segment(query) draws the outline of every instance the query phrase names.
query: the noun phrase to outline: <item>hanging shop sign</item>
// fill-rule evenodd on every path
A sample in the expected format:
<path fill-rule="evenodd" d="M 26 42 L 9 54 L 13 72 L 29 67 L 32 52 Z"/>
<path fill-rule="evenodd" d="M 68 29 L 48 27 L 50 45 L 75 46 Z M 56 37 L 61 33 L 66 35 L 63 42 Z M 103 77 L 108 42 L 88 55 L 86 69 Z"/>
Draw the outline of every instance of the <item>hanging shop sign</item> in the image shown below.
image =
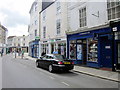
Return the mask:
<path fill-rule="evenodd" d="M 81 35 L 90 34 L 90 32 L 83 32 L 78 35 Z"/>
<path fill-rule="evenodd" d="M 115 32 L 117 31 L 117 27 L 113 27 L 112 29 L 114 33 Z"/>

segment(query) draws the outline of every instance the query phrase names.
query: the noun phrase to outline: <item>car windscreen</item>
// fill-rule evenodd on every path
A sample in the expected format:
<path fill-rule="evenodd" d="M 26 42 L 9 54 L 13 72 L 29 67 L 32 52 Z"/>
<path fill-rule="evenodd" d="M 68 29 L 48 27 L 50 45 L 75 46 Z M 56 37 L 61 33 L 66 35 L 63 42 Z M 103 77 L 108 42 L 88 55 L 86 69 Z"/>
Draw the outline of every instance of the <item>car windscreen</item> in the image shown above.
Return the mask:
<path fill-rule="evenodd" d="M 62 55 L 55 55 L 55 58 L 59 60 L 62 60 L 67 59 Z"/>

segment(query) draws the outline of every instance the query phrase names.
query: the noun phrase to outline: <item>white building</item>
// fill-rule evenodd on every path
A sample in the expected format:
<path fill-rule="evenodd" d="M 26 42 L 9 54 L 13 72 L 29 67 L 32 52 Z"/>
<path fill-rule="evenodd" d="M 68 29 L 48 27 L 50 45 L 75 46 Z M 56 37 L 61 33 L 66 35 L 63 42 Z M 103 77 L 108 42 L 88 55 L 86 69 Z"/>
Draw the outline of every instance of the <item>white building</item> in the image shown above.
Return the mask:
<path fill-rule="evenodd" d="M 120 17 L 119 14 L 120 16 L 119 8 L 120 10 L 119 3 L 120 1 L 118 0 L 102 0 L 98 1 L 98 0 L 97 1 L 93 0 L 80 0 L 82 1 L 77 0 L 76 2 L 69 2 L 68 9 L 68 10 L 69 26 L 71 31 L 74 31 L 79 29 L 83 29 L 85 30 L 86 28 L 90 28 L 98 26 L 107 24 L 108 22 L 109 24 L 109 21 L 118 19 Z M 114 2 L 108 6 L 106 5 L 108 5 L 110 1 Z M 109 1 L 108 3 L 106 2 Z"/>
<path fill-rule="evenodd" d="M 26 52 L 28 52 L 29 41 L 29 37 L 24 35 L 22 36 L 9 36 L 7 39 L 9 51 L 11 52 L 15 50 L 19 51 L 24 50 Z"/>
<path fill-rule="evenodd" d="M 92 0 L 76 0 L 76 2 L 69 2 L 68 9 L 68 26 L 69 28 L 67 32 L 66 31 L 67 37 L 67 57 L 70 59 L 75 60 L 75 63 L 80 64 L 82 64 L 93 67 L 103 67 L 112 68 L 113 70 L 114 65 L 118 65 L 118 63 L 120 67 L 120 53 L 119 55 L 120 49 L 119 50 L 120 44 L 120 22 L 119 24 L 120 16 L 120 1 L 118 0 L 102 0 L 98 1 Z M 111 24 L 111 21 L 116 22 L 115 24 Z M 114 35 L 115 33 L 115 37 Z"/>
<path fill-rule="evenodd" d="M 35 0 L 33 3 L 29 12 L 30 16 L 30 25 L 28 26 L 29 38 L 29 55 L 34 57 L 38 57 L 39 52 L 38 54 L 39 47 L 38 49 L 39 45 L 40 35 L 40 31 L 39 24 L 40 26 L 39 21 L 40 23 L 39 18 L 39 11 L 40 13 L 42 6 L 42 2 L 41 4 L 42 0 Z"/>
<path fill-rule="evenodd" d="M 9 47 L 13 47 L 14 46 L 13 41 L 14 37 L 17 37 L 15 36 L 9 36 L 7 39 L 7 46 Z"/>
<path fill-rule="evenodd" d="M 6 52 L 6 48 L 5 50 L 6 47 L 7 41 L 7 32 L 8 32 L 7 28 L 6 28 L 2 25 L 0 23 L 0 52 L 3 48 L 4 52 Z"/>
<path fill-rule="evenodd" d="M 41 10 L 41 0 L 35 0 L 33 3 L 29 12 L 30 16 L 30 24 L 28 29 L 29 35 L 30 40 L 29 38 L 30 42 L 36 40 L 34 39 L 39 39 L 40 34 L 39 31 L 39 13 Z"/>
<path fill-rule="evenodd" d="M 53 2 L 48 6 L 42 10 L 40 14 L 41 16 L 41 41 L 40 39 L 41 45 L 41 52 L 49 53 L 53 53 L 54 51 L 58 51 L 58 53 L 65 55 L 66 53 L 65 54 L 66 50 L 66 36 L 65 31 L 67 31 L 67 3 L 65 2 L 60 2 L 60 0 L 55 0 L 57 1 Z"/>

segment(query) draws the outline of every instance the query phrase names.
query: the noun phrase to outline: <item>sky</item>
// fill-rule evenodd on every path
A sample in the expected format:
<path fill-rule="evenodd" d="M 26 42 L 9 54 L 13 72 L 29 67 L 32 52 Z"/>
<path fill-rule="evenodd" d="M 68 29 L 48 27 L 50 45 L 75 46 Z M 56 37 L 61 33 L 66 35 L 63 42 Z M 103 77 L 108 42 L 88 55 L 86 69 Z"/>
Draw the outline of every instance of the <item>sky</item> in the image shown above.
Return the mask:
<path fill-rule="evenodd" d="M 33 2 L 35 1 L 33 0 L 1 0 L 0 3 L 0 23 L 8 29 L 8 36 L 15 36 L 13 35 L 17 36 L 28 35 L 28 26 L 30 18 L 29 11 Z"/>
<path fill-rule="evenodd" d="M 28 35 L 28 27 L 30 18 L 29 11 L 31 7 L 32 3 L 36 0 L 1 0 L 0 3 L 0 23 L 8 29 L 8 36 L 15 36 L 13 35 L 17 36 Z M 59 0 L 61 1 L 65 1 L 63 2 L 68 1 L 79 1 L 77 0 Z M 48 1 L 50 0 L 46 0 L 44 1 Z"/>

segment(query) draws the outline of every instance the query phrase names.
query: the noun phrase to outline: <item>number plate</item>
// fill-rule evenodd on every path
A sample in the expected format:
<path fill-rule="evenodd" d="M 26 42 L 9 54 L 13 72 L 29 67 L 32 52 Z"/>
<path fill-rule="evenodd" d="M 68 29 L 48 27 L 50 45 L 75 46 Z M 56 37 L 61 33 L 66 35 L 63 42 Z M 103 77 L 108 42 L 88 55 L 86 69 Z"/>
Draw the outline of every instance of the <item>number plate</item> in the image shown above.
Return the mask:
<path fill-rule="evenodd" d="M 70 62 L 64 62 L 64 64 L 70 64 Z"/>

